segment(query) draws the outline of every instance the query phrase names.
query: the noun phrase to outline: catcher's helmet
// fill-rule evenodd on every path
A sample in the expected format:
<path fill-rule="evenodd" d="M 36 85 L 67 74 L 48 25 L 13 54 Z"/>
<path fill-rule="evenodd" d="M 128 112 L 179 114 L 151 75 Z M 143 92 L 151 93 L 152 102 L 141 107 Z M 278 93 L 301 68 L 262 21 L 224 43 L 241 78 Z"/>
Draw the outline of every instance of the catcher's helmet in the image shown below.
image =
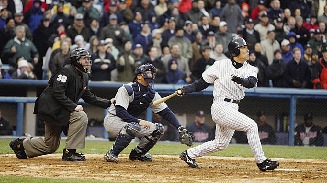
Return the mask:
<path fill-rule="evenodd" d="M 152 83 L 155 78 L 156 72 L 156 68 L 151 64 L 144 64 L 135 69 L 134 73 L 135 75 L 135 79 L 138 74 L 142 74 L 142 73 L 144 74 L 143 77 L 148 83 Z M 152 75 L 152 77 L 149 77 L 146 73 L 146 71 L 151 71 Z"/>
<path fill-rule="evenodd" d="M 80 58 L 86 57 L 89 58 L 92 56 L 90 54 L 86 49 L 78 47 L 76 48 L 72 50 L 71 50 L 70 54 L 70 58 L 69 60 L 71 64 L 78 68 L 87 73 L 88 71 L 88 69 L 85 69 L 83 65 L 79 62 Z M 91 61 L 89 59 L 89 65 L 91 65 Z"/>
<path fill-rule="evenodd" d="M 236 37 L 232 39 L 228 45 L 228 49 L 231 56 L 233 57 L 237 57 L 240 53 L 240 48 L 244 46 L 248 46 L 247 45 L 246 41 L 242 38 L 240 37 Z"/>

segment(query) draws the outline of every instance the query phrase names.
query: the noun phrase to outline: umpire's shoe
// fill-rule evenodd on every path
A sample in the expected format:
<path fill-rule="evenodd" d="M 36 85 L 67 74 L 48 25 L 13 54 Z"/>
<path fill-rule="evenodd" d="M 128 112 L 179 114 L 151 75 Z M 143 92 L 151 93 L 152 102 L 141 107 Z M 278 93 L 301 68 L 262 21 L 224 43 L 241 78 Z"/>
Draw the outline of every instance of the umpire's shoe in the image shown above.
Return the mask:
<path fill-rule="evenodd" d="M 185 150 L 185 151 L 181 153 L 180 158 L 180 159 L 184 161 L 192 168 L 200 168 L 200 166 L 196 163 L 195 159 L 190 158 L 187 153 L 187 150 Z"/>
<path fill-rule="evenodd" d="M 118 156 L 112 153 L 111 150 L 109 151 L 105 154 L 104 159 L 108 162 L 113 162 L 118 163 Z"/>
<path fill-rule="evenodd" d="M 152 161 L 152 155 L 149 153 L 144 154 L 144 155 L 140 153 L 139 153 L 134 149 L 133 149 L 130 154 L 129 157 L 129 159 L 133 161 L 137 160 L 144 161 Z"/>
<path fill-rule="evenodd" d="M 20 139 L 18 138 L 14 140 L 12 140 L 9 144 L 9 145 L 11 148 L 15 153 L 17 158 L 20 159 L 27 159 L 27 156 L 23 145 L 23 141 L 25 138 Z"/>
<path fill-rule="evenodd" d="M 86 160 L 85 156 L 81 153 L 76 153 L 74 150 L 73 152 L 67 149 L 63 149 L 63 153 L 62 158 L 63 161 L 84 161 Z"/>
<path fill-rule="evenodd" d="M 279 162 L 277 161 L 273 161 L 269 159 L 267 159 L 261 163 L 257 163 L 258 168 L 262 171 L 264 172 L 264 171 L 268 170 L 272 170 L 276 169 L 279 165 Z"/>

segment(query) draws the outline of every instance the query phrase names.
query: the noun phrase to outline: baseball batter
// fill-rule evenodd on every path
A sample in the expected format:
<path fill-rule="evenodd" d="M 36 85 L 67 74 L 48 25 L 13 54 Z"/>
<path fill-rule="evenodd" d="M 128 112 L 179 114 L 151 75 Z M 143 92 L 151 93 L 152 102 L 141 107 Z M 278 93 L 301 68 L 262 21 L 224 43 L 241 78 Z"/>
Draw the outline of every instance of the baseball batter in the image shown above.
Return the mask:
<path fill-rule="evenodd" d="M 181 154 L 180 158 L 186 162 L 191 168 L 199 168 L 199 165 L 196 163 L 195 158 L 210 153 L 227 148 L 235 130 L 246 132 L 249 144 L 256 160 L 257 166 L 261 171 L 274 170 L 279 164 L 279 162 L 270 160 L 265 157 L 259 138 L 257 125 L 255 121 L 238 111 L 239 107 L 238 105 L 243 98 L 245 94 L 244 92 L 245 88 L 252 88 L 256 86 L 257 80 L 257 68 L 252 66 L 245 61 L 249 59 L 249 51 L 244 38 L 236 37 L 229 43 L 228 48 L 231 55 L 231 59 L 225 59 L 217 61 L 202 74 L 202 78 L 191 84 L 181 88 L 176 91 L 178 95 L 185 95 L 184 94 L 202 90 L 206 88 L 211 84 L 214 84 L 214 89 L 213 93 L 214 99 L 211 108 L 212 119 L 216 124 L 216 132 L 215 139 L 202 144 L 193 148 L 188 149 Z"/>
<path fill-rule="evenodd" d="M 153 101 L 161 98 L 159 94 L 153 90 L 152 85 L 155 78 L 156 68 L 151 64 L 143 64 L 135 70 L 135 77 L 133 82 L 126 84 L 119 88 L 117 93 L 114 99 L 112 99 L 112 103 L 108 110 L 108 113 L 104 121 L 104 125 L 110 136 L 116 138 L 115 142 L 108 152 L 104 156 L 105 160 L 109 162 L 118 162 L 118 156 L 120 152 L 128 146 L 132 139 L 138 137 L 140 140 L 139 144 L 132 150 L 129 156 L 129 160 L 152 161 L 152 156 L 148 152 L 157 142 L 162 137 L 165 129 L 161 123 L 154 123 L 144 120 L 138 118 L 149 106 L 153 111 L 161 116 L 179 130 L 181 142 L 191 146 L 192 142 L 181 141 L 185 138 L 191 139 L 191 135 L 187 131 L 179 122 L 172 111 L 168 107 L 164 102 L 157 106 L 152 105 Z"/>

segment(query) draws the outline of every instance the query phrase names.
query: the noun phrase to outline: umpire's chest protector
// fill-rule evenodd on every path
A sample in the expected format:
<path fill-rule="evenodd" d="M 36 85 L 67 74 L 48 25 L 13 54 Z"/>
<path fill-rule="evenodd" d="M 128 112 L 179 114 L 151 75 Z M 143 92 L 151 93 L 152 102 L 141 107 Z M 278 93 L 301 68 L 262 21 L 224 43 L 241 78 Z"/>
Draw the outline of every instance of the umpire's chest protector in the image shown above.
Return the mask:
<path fill-rule="evenodd" d="M 148 86 L 146 91 L 141 91 L 140 87 L 141 87 L 139 83 L 134 83 L 131 85 L 124 85 L 129 95 L 130 95 L 134 94 L 134 98 L 132 102 L 130 103 L 128 108 L 127 111 L 132 115 L 137 117 L 149 107 L 155 95 L 155 91 L 150 87 Z"/>

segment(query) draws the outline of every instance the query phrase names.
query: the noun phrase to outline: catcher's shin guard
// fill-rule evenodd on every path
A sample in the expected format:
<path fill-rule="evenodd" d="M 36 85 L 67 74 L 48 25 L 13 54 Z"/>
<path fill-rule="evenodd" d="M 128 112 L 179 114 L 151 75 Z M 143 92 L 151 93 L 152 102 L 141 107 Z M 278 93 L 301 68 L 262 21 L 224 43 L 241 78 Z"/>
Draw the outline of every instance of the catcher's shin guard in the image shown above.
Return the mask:
<path fill-rule="evenodd" d="M 117 136 L 112 148 L 111 148 L 110 152 L 116 156 L 118 156 L 118 154 L 128 146 L 131 141 L 135 136 L 134 135 L 129 133 L 130 130 L 128 130 L 129 126 L 130 125 L 126 125 L 120 132 L 118 136 Z"/>
<path fill-rule="evenodd" d="M 144 161 L 152 161 L 152 155 L 150 153 L 142 154 L 142 152 L 138 152 L 136 151 L 138 150 L 134 149 L 130 152 L 129 159 L 133 161 L 137 160 Z"/>

